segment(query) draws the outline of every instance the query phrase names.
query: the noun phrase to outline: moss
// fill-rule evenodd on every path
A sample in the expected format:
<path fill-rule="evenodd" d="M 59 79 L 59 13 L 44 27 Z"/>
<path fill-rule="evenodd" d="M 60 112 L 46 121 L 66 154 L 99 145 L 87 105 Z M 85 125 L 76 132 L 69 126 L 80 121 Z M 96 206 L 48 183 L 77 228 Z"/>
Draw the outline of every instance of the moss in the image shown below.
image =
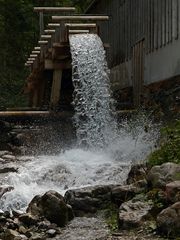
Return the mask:
<path fill-rule="evenodd" d="M 106 209 L 101 211 L 100 215 L 102 215 L 110 230 L 112 232 L 116 231 L 118 228 L 118 207 L 114 204 L 110 204 Z"/>
<path fill-rule="evenodd" d="M 161 139 L 162 143 L 160 144 L 160 148 L 151 154 L 148 159 L 148 165 L 151 167 L 155 165 L 160 165 L 164 163 L 169 162 L 180 163 L 180 120 L 177 120 L 176 122 L 165 127 L 161 129 Z"/>

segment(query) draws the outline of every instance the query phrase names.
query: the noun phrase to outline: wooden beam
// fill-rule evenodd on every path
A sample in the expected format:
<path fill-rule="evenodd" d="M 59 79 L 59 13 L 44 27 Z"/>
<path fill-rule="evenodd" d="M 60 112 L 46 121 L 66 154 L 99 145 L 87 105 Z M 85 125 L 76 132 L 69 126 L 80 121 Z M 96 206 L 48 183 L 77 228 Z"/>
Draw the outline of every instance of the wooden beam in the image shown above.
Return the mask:
<path fill-rule="evenodd" d="M 32 57 L 28 58 L 28 61 L 35 61 L 37 59 L 33 58 L 30 58 Z"/>
<path fill-rule="evenodd" d="M 56 32 L 56 30 L 52 29 L 47 29 L 49 30 L 45 30 L 43 31 L 47 34 L 52 34 Z"/>
<path fill-rule="evenodd" d="M 90 28 L 96 28 L 97 27 L 96 23 L 89 24 L 77 23 L 67 23 L 64 25 L 70 28 L 87 28 L 85 29 Z"/>
<path fill-rule="evenodd" d="M 29 60 L 25 63 L 29 64 L 33 64 L 34 62 Z"/>
<path fill-rule="evenodd" d="M 45 45 L 48 44 L 48 41 L 45 41 L 41 40 L 37 42 L 41 45 Z"/>
<path fill-rule="evenodd" d="M 34 50 L 41 50 L 41 47 L 34 47 Z"/>
<path fill-rule="evenodd" d="M 49 23 L 48 26 L 49 28 L 53 28 L 60 27 L 60 23 Z"/>
<path fill-rule="evenodd" d="M 36 54 L 30 54 L 30 58 L 35 58 L 39 55 Z"/>
<path fill-rule="evenodd" d="M 50 104 L 51 108 L 55 110 L 58 107 L 60 98 L 61 85 L 62 75 L 62 70 L 54 70 L 53 75 L 53 80 L 51 92 L 51 97 Z"/>
<path fill-rule="evenodd" d="M 25 65 L 25 66 L 30 67 L 31 65 L 31 64 L 26 62 Z"/>
<path fill-rule="evenodd" d="M 52 37 L 52 35 L 41 35 L 41 39 L 51 39 Z"/>
<path fill-rule="evenodd" d="M 57 13 L 64 12 L 75 12 L 76 8 L 74 7 L 34 7 L 34 12 L 41 12 L 48 13 L 57 12 L 55 13 L 59 12 Z"/>
<path fill-rule="evenodd" d="M 89 30 L 69 30 L 69 34 L 78 34 L 89 33 Z"/>
<path fill-rule="evenodd" d="M 40 54 L 40 51 L 32 51 L 32 54 Z"/>
<path fill-rule="evenodd" d="M 72 15 L 68 16 L 52 16 L 52 20 L 55 22 L 59 22 L 68 20 L 73 21 L 73 20 L 75 21 L 88 20 L 101 21 L 105 21 L 109 20 L 109 16 L 102 16 L 98 15 L 100 16 L 83 15 Z"/>
<path fill-rule="evenodd" d="M 58 69 L 61 70 L 66 69 L 70 69 L 72 68 L 70 59 L 69 61 L 63 61 L 65 60 L 61 61 L 57 61 L 59 60 L 54 61 L 50 59 L 45 59 L 45 66 L 44 64 L 45 69 L 50 70 Z"/>

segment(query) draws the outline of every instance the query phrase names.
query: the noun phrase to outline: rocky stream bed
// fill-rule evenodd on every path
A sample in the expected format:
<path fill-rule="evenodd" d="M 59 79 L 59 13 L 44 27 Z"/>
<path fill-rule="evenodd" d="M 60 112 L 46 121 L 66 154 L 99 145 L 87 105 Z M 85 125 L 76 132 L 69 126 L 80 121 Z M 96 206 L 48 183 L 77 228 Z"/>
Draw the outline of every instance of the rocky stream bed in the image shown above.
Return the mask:
<path fill-rule="evenodd" d="M 0 155 L 0 240 L 24 240 L 28 239 L 33 240 L 49 239 L 88 240 L 142 240 L 147 239 L 151 240 L 166 239 L 179 239 L 180 235 L 180 181 L 179 177 L 180 169 L 180 165 L 172 163 L 166 163 L 160 166 L 156 166 L 150 169 L 144 164 L 140 164 L 132 166 L 127 179 L 124 183 L 100 185 L 67 190 L 63 197 L 59 192 L 50 189 L 45 193 L 35 196 L 24 210 L 20 209 L 4 209 L 4 203 L 8 194 L 11 194 L 14 190 L 13 186 L 7 185 L 7 179 L 10 173 L 18 173 L 18 166 L 32 161 L 33 157 L 23 156 L 20 152 L 21 144 L 16 135 L 8 135 L 10 138 L 4 146 L 11 140 L 11 144 L 5 149 L 1 148 Z M 4 137 L 9 125 L 4 125 Z"/>

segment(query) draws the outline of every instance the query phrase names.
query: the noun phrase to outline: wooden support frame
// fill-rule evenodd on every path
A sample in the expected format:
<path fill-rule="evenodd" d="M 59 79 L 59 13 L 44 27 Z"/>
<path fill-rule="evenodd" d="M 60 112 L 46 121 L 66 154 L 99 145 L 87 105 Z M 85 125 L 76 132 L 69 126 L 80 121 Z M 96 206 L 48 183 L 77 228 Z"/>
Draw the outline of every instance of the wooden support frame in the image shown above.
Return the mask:
<path fill-rule="evenodd" d="M 62 77 L 62 70 L 58 69 L 55 69 L 53 73 L 53 81 L 52 85 L 51 94 L 50 105 L 51 109 L 55 110 L 58 106 L 60 98 L 61 85 Z"/>

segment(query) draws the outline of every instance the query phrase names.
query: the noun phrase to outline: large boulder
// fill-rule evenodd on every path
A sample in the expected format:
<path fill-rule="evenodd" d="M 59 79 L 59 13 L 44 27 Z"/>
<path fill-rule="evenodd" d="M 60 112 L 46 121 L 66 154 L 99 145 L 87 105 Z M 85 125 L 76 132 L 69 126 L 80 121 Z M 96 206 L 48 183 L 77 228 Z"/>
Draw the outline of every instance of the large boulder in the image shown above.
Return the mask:
<path fill-rule="evenodd" d="M 129 201 L 124 203 L 120 206 L 119 211 L 118 223 L 119 229 L 127 229 L 127 230 L 141 226 L 144 220 L 147 220 L 150 216 L 151 218 L 151 213 L 150 213 L 153 207 L 152 201 L 136 200 L 133 199 Z"/>
<path fill-rule="evenodd" d="M 163 235 L 165 235 L 169 237 L 180 237 L 180 202 L 178 202 L 163 210 L 157 217 L 157 225 L 159 232 Z"/>
<path fill-rule="evenodd" d="M 180 201 L 180 181 L 173 181 L 175 182 L 168 183 L 166 186 L 166 194 L 167 200 L 173 203 Z"/>
<path fill-rule="evenodd" d="M 63 197 L 58 193 L 54 191 L 50 191 L 41 196 L 35 196 L 29 205 L 27 209 L 27 213 L 29 213 L 33 216 L 40 217 L 44 217 L 48 220 L 53 223 L 56 223 L 58 226 L 63 227 L 67 224 L 68 221 L 72 219 L 73 215 L 72 210 L 65 202 Z"/>
<path fill-rule="evenodd" d="M 112 201 L 118 205 L 120 206 L 124 201 L 127 201 L 131 199 L 137 194 L 141 193 L 145 190 L 146 186 L 146 182 L 145 184 L 144 181 L 139 181 L 135 183 L 134 184 L 118 186 L 114 187 L 111 192 L 112 196 Z"/>
<path fill-rule="evenodd" d="M 93 213 L 97 212 L 97 210 L 106 208 L 111 202 L 111 191 L 113 187 L 113 186 L 109 185 L 111 186 L 99 186 L 89 187 L 67 191 L 65 195 L 65 202 L 71 205 L 76 216 L 82 216 L 86 214 Z"/>
<path fill-rule="evenodd" d="M 158 188 L 165 188 L 166 184 L 176 180 L 178 180 L 180 171 L 180 164 L 171 163 L 169 162 L 170 163 L 165 163 L 159 166 L 154 166 L 149 172 L 147 176 L 148 183 L 151 187 Z"/>

